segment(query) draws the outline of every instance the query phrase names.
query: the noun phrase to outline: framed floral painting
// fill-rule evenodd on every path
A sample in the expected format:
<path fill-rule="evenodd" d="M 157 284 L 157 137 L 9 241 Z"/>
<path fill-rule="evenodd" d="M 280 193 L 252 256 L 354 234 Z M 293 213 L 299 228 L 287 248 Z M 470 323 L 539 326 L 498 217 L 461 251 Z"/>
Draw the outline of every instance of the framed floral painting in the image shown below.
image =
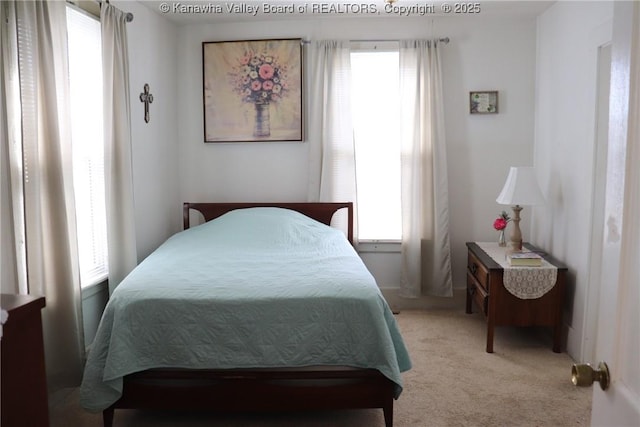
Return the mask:
<path fill-rule="evenodd" d="M 470 114 L 498 114 L 498 91 L 472 91 L 469 98 L 470 104 Z"/>
<path fill-rule="evenodd" d="M 203 68 L 204 142 L 283 141 L 302 141 L 303 137 L 302 84 L 302 39 L 274 39 L 270 40 L 257 40 L 214 42 L 202 42 Z"/>

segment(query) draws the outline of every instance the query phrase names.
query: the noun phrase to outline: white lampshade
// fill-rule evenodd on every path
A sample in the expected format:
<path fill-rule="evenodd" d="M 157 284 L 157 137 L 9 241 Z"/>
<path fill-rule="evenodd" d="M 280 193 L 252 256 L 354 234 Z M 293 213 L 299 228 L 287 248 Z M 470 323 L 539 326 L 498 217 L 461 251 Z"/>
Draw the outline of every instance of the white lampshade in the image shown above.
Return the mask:
<path fill-rule="evenodd" d="M 532 167 L 511 167 L 505 184 L 501 192 L 496 200 L 498 204 L 509 205 L 513 205 L 528 206 L 544 204 L 545 200 L 537 181 L 534 168 Z"/>

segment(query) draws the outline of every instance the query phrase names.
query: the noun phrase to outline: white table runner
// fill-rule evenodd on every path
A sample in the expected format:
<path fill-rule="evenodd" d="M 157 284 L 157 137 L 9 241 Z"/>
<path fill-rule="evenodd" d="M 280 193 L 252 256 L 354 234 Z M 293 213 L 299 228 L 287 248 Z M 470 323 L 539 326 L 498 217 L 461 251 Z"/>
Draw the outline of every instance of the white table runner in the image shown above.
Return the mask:
<path fill-rule="evenodd" d="M 541 267 L 515 266 L 511 266 L 506 258 L 508 247 L 499 247 L 498 243 L 490 242 L 477 242 L 475 243 L 503 268 L 503 282 L 506 289 L 515 296 L 522 299 L 533 299 L 540 298 L 555 286 L 557 279 L 557 267 L 543 259 Z"/>

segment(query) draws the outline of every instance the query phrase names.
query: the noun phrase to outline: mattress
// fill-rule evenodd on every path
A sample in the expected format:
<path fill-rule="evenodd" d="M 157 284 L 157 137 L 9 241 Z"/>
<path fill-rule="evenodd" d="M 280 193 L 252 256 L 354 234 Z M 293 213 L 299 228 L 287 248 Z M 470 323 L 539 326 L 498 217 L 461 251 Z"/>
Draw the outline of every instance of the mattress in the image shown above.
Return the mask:
<path fill-rule="evenodd" d="M 81 387 L 81 406 L 90 411 L 101 411 L 113 404 L 121 395 L 124 376 L 135 372 L 157 368 L 218 369 L 265 368 L 300 368 L 318 365 L 376 369 L 396 384 L 396 398 L 402 391 L 401 373 L 411 368 L 410 358 L 395 320 L 374 279 L 342 232 L 291 210 L 278 208 L 250 208 L 233 211 L 206 223 L 175 234 L 137 266 L 112 293 L 88 355 Z"/>

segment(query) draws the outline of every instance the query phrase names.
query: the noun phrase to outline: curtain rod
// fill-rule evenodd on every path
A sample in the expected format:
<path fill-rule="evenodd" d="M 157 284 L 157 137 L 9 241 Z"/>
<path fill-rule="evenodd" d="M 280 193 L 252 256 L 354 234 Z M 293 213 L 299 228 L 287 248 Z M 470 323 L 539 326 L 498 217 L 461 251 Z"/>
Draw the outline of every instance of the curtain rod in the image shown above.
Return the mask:
<path fill-rule="evenodd" d="M 355 39 L 349 41 L 354 42 L 374 42 L 372 43 L 381 42 L 390 42 L 399 41 L 401 40 L 383 39 Z M 438 41 L 447 44 L 451 41 L 449 37 L 445 37 L 443 38 L 439 38 Z M 302 45 L 310 44 L 312 40 L 302 40 Z"/>
<path fill-rule="evenodd" d="M 133 21 L 134 15 L 130 12 L 126 12 L 125 18 L 125 22 L 127 22 L 128 23 Z M 96 0 L 99 5 L 102 6 L 103 1 L 102 0 Z M 104 2 L 110 5 L 109 0 L 105 0 Z M 118 10 L 120 10 L 119 8 Z"/>
<path fill-rule="evenodd" d="M 86 1 L 72 0 L 66 0 L 66 4 L 67 3 L 72 6 L 78 10 L 90 15 L 100 20 L 100 9 L 102 4 L 101 0 Z M 128 22 L 132 22 L 134 17 L 132 13 L 127 12 L 125 16 L 125 20 L 128 24 Z M 106 3 L 110 3 L 107 0 Z M 95 8 L 97 4 L 97 9 Z"/>

